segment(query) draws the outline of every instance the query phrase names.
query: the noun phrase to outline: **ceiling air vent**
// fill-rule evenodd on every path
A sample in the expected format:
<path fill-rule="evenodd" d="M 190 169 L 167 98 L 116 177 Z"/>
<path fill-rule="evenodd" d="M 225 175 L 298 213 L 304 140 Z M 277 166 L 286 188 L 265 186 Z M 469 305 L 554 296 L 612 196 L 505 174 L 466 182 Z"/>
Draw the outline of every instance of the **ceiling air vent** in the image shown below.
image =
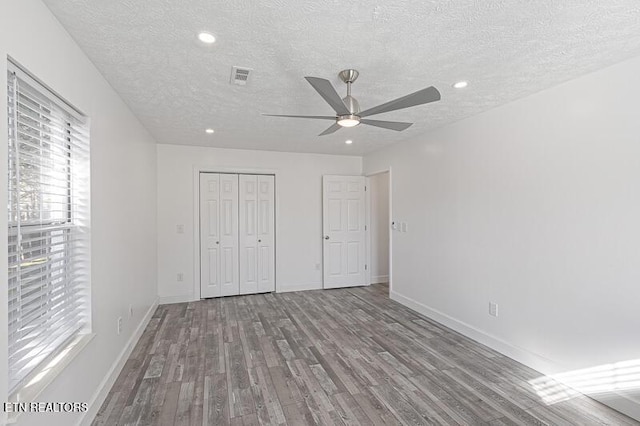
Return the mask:
<path fill-rule="evenodd" d="M 243 86 L 246 85 L 249 81 L 250 76 L 253 69 L 235 66 L 233 66 L 231 76 L 231 83 L 234 84 Z"/>

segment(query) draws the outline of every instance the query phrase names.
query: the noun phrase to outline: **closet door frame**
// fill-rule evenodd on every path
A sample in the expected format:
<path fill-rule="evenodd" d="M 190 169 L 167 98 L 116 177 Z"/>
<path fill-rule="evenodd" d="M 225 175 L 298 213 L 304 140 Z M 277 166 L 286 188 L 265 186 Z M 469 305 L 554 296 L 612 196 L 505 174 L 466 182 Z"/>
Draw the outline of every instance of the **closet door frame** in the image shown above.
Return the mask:
<path fill-rule="evenodd" d="M 278 292 L 278 272 L 277 268 L 278 250 L 277 242 L 279 229 L 278 219 L 279 206 L 278 185 L 279 171 L 275 169 L 247 168 L 236 168 L 202 165 L 193 165 L 193 172 L 193 254 L 194 263 L 193 268 L 193 283 L 192 294 L 178 301 L 184 302 L 201 300 L 200 285 L 200 218 L 200 193 L 199 189 L 200 181 L 200 173 L 241 174 L 270 175 L 274 175 L 274 265 L 274 292 Z"/>

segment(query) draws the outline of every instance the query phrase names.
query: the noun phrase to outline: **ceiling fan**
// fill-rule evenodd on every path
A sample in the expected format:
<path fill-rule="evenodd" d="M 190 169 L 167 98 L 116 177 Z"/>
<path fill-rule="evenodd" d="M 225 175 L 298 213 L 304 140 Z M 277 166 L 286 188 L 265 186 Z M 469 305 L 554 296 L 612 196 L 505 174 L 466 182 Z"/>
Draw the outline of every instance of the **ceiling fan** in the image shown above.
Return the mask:
<path fill-rule="evenodd" d="M 318 136 L 328 135 L 335 132 L 343 127 L 352 127 L 363 124 L 399 131 L 403 131 L 414 123 L 377 120 L 366 119 L 365 117 L 433 102 L 441 99 L 439 91 L 432 86 L 363 111 L 361 111 L 358 101 L 351 94 L 351 84 L 355 82 L 359 75 L 358 71 L 354 69 L 342 70 L 338 75 L 347 86 L 347 96 L 341 99 L 329 80 L 315 77 L 304 77 L 334 110 L 337 115 L 331 116 L 315 116 L 293 115 L 262 114 L 266 116 L 332 120 L 336 122 Z"/>

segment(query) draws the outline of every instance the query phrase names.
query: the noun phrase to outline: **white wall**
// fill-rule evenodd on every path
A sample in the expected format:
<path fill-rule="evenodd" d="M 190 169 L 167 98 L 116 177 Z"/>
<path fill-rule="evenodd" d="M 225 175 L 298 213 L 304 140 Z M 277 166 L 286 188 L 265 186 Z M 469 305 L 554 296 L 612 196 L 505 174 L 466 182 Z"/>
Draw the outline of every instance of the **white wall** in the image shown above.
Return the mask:
<path fill-rule="evenodd" d="M 6 201 L 7 175 L 6 57 L 10 56 L 84 112 L 91 117 L 92 303 L 93 332 L 97 335 L 37 399 L 42 402 L 90 402 L 136 328 L 156 299 L 156 147 L 154 141 L 44 5 L 39 0 L 0 1 L 0 136 L 0 198 Z M 47 414 L 21 415 L 18 424 L 71 425 L 79 420 L 79 415 Z M 7 284 L 4 278 L 0 286 L 0 347 L 7 348 Z M 0 401 L 7 401 L 6 351 L 0 351 Z M 7 241 L 7 215 L 0 215 L 0 240 Z M 6 244 L 1 244 L 0 270 L 7 271 Z M 117 336 L 116 323 L 118 315 L 124 318 L 123 334 Z M 134 316 L 128 319 L 128 305 L 133 304 Z"/>
<path fill-rule="evenodd" d="M 640 97 L 640 58 L 636 58 L 439 129 L 416 140 L 371 154 L 364 159 L 365 173 L 393 166 L 392 196 L 394 220 L 408 221 L 409 233 L 394 233 L 394 297 L 544 372 L 567 371 L 640 358 L 640 118 L 638 104 Z M 612 395 L 600 396 L 640 419 L 639 393 L 636 387 L 636 406 Z M 489 301 L 499 303 L 499 317 L 488 316 Z"/>
<path fill-rule="evenodd" d="M 194 181 L 194 167 L 217 171 L 235 170 L 240 171 L 264 170 L 276 172 L 276 292 L 322 288 L 322 196 L 321 187 L 323 174 L 361 175 L 361 157 L 224 149 L 159 144 L 158 149 L 158 292 L 161 301 L 165 303 L 199 299 L 199 282 L 193 281 L 199 279 L 194 270 L 196 251 L 193 244 L 197 242 L 197 226 L 194 222 Z M 176 275 L 180 272 L 184 274 L 184 281 L 178 283 Z M 184 234 L 177 234 L 177 225 L 184 225 Z"/>
<path fill-rule="evenodd" d="M 370 227 L 371 231 L 370 235 L 371 253 L 371 283 L 377 283 L 389 282 L 389 234 L 390 230 L 389 213 L 389 172 L 372 175 L 369 179 L 370 201 Z"/>

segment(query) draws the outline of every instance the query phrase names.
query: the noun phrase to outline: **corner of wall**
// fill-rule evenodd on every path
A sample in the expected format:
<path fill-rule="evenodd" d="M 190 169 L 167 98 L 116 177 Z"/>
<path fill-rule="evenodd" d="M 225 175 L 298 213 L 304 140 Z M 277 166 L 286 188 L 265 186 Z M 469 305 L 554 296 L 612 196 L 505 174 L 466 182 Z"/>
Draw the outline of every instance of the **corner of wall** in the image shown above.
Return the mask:
<path fill-rule="evenodd" d="M 123 368 L 125 364 L 150 321 L 158 306 L 157 298 L 152 304 L 145 314 L 120 353 L 114 362 L 90 399 L 88 405 L 88 409 L 83 415 L 77 424 L 90 426 L 105 400 L 108 394 Z"/>

